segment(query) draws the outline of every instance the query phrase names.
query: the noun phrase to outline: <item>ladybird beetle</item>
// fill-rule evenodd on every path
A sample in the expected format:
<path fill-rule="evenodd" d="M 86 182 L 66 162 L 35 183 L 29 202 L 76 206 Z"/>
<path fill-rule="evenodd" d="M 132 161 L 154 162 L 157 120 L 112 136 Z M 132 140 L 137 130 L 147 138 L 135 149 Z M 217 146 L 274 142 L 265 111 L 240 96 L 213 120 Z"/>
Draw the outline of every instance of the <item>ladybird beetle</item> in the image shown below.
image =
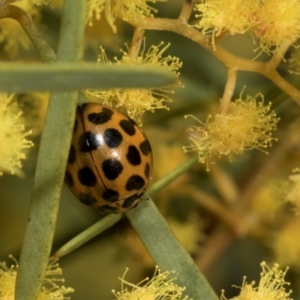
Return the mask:
<path fill-rule="evenodd" d="M 131 119 L 117 110 L 97 103 L 85 103 L 77 107 L 76 117 L 74 130 L 67 164 L 66 175 L 66 182 L 73 193 L 83 204 L 93 207 L 98 208 L 104 212 L 109 211 L 116 213 L 122 212 L 136 206 L 139 202 L 138 198 L 143 194 L 151 179 L 153 158 L 150 144 L 147 138 L 139 126 Z"/>

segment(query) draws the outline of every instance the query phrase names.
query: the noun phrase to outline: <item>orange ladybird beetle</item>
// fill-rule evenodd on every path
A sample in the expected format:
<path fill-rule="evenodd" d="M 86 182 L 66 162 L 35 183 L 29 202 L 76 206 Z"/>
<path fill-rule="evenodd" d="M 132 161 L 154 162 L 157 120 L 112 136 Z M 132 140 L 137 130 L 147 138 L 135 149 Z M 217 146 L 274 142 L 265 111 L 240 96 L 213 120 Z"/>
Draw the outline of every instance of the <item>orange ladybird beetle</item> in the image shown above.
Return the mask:
<path fill-rule="evenodd" d="M 139 126 L 131 119 L 117 110 L 97 103 L 86 103 L 78 106 L 77 110 L 73 136 L 68 159 L 66 174 L 66 180 L 67 184 L 73 193 L 83 204 L 100 209 L 105 212 L 110 211 L 117 213 L 125 211 L 136 206 L 139 201 L 139 197 L 143 194 L 151 179 L 153 158 L 150 144 L 147 138 Z"/>

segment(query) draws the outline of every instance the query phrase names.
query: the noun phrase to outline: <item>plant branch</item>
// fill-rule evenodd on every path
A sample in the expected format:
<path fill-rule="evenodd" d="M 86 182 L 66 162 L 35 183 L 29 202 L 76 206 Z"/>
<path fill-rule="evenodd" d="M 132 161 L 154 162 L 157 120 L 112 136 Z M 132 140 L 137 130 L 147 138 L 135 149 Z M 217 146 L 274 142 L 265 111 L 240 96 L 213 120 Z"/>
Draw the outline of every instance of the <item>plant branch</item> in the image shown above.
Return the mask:
<path fill-rule="evenodd" d="M 290 43 L 285 43 L 281 45 L 273 55 L 271 59 L 266 63 L 271 66 L 269 67 L 275 69 L 276 69 L 280 63 L 283 59 L 284 55 L 291 45 Z"/>
<path fill-rule="evenodd" d="M 201 253 L 195 259 L 195 261 L 201 271 L 205 272 L 216 260 L 219 255 L 224 252 L 226 248 L 230 246 L 237 238 L 229 229 L 222 225 L 220 225 L 208 239 L 205 244 L 204 248 L 201 249 Z"/>
<path fill-rule="evenodd" d="M 228 68 L 238 70 L 255 72 L 263 75 L 269 79 L 280 88 L 296 102 L 300 105 L 300 91 L 284 79 L 276 70 L 273 65 L 267 63 L 249 60 L 236 56 L 232 54 L 220 46 L 216 45 L 215 49 L 212 47 L 210 38 L 206 36 L 194 28 L 179 19 L 151 18 L 146 17 L 137 21 L 132 20 L 128 21 L 131 25 L 149 30 L 164 30 L 176 33 L 186 37 L 200 45 L 207 50 L 213 55 L 217 57 Z"/>
<path fill-rule="evenodd" d="M 188 21 L 191 15 L 193 7 L 192 2 L 192 0 L 185 0 L 182 7 L 180 14 L 178 18 L 179 19 L 186 23 L 188 23 Z"/>
<path fill-rule="evenodd" d="M 12 18 L 18 22 L 22 27 L 27 34 L 32 43 L 39 55 L 42 61 L 47 63 L 52 62 L 56 60 L 56 55 L 52 49 L 44 39 L 40 33 L 35 26 L 30 15 L 20 7 L 13 5 L 7 5 L 1 8 L 1 13 L 0 17 Z"/>
<path fill-rule="evenodd" d="M 234 233 L 239 236 L 244 236 L 247 232 L 249 227 L 244 219 L 236 213 L 232 211 L 228 208 L 223 205 L 219 200 L 209 194 L 202 191 L 191 185 L 186 185 L 186 193 L 192 197 L 196 203 L 217 217 L 226 225 L 231 228 Z"/>
<path fill-rule="evenodd" d="M 215 185 L 219 192 L 222 196 L 224 201 L 229 205 L 231 205 L 236 202 L 239 198 L 239 194 L 240 194 L 239 190 L 236 184 L 231 176 L 217 164 L 212 164 L 210 168 L 210 172 L 209 174 L 212 181 Z"/>

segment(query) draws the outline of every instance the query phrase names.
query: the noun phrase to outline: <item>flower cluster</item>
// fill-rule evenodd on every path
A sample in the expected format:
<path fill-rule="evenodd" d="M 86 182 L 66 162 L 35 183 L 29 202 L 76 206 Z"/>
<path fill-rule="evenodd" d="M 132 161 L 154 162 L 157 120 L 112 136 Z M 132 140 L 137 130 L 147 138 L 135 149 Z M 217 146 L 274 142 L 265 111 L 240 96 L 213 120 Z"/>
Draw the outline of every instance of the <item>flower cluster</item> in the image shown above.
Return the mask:
<path fill-rule="evenodd" d="M 75 291 L 71 288 L 57 285 L 56 282 L 63 282 L 64 280 L 60 278 L 57 278 L 57 276 L 62 274 L 62 271 L 57 262 L 58 261 L 51 261 L 48 266 L 45 273 L 45 277 L 43 281 L 43 286 L 41 292 L 39 293 L 38 300 L 55 300 L 70 299 L 63 296 Z M 15 299 L 15 285 L 18 268 L 18 264 L 12 265 L 9 268 L 4 262 L 0 263 L 0 299 Z"/>
<path fill-rule="evenodd" d="M 177 278 L 173 277 L 169 280 L 168 277 L 173 272 L 168 272 L 168 271 L 161 273 L 160 269 L 157 266 L 152 279 L 148 282 L 149 278 L 147 278 L 139 283 L 140 284 L 135 285 L 126 281 L 124 278 L 128 270 L 126 270 L 122 278 L 120 278 L 122 285 L 122 291 L 120 292 L 112 291 L 115 296 L 116 296 L 116 300 L 125 300 L 148 299 L 173 300 L 186 300 L 190 299 L 187 296 L 183 297 L 182 294 L 185 289 L 173 283 L 173 281 Z M 130 292 L 123 286 L 124 284 L 133 288 Z M 140 285 L 146 282 L 143 286 Z"/>
<path fill-rule="evenodd" d="M 135 21 L 144 17 L 153 17 L 153 14 L 157 12 L 157 10 L 147 4 L 148 2 L 155 3 L 167 0 L 136 0 L 132 1 L 120 0 L 116 1 L 106 0 L 86 0 L 87 10 L 87 22 L 90 26 L 93 25 L 93 19 L 99 20 L 102 12 L 104 11 L 107 21 L 115 33 L 116 31 L 115 21 L 117 17 L 120 17 L 126 21 L 134 20 Z M 16 21 L 9 18 L 0 19 L 0 42 L 5 42 L 4 49 L 12 59 L 18 55 L 20 48 L 28 50 L 30 46 L 30 40 L 20 25 Z M 16 0 L 14 3 L 32 16 L 36 24 L 40 19 L 39 5 L 48 5 L 52 8 L 59 5 L 63 4 L 64 0 Z"/>
<path fill-rule="evenodd" d="M 253 9 L 255 5 L 255 1 L 245 1 L 235 0 L 231 1 L 221 0 L 207 0 L 195 6 L 195 10 L 201 14 L 195 16 L 200 18 L 199 19 L 195 26 L 200 29 L 205 33 L 211 33 L 216 36 L 218 36 L 223 32 L 227 31 L 232 35 L 240 33 L 245 33 L 246 30 L 250 28 L 250 24 L 248 22 L 248 17 L 250 13 Z"/>
<path fill-rule="evenodd" d="M 259 283 L 257 287 L 255 287 L 255 282 L 247 283 L 246 281 L 246 277 L 244 277 L 242 286 L 240 294 L 232 299 L 237 300 L 251 300 L 255 299 L 260 300 L 288 300 L 292 299 L 289 296 L 292 291 L 286 292 L 285 286 L 290 284 L 284 280 L 288 268 L 285 269 L 285 271 L 279 270 L 279 265 L 275 264 L 271 269 L 264 261 L 261 264 L 262 269 L 261 278 Z M 222 293 L 221 300 L 228 300 L 224 295 L 224 290 Z"/>
<path fill-rule="evenodd" d="M 126 21 L 133 20 L 135 21 L 141 18 L 146 17 L 153 17 L 153 13 L 157 13 L 157 10 L 147 4 L 148 1 L 154 3 L 167 1 L 165 0 L 135 0 L 131 1 L 123 0 L 114 1 L 106 0 L 87 0 L 87 21 L 90 26 L 93 24 L 93 20 L 94 16 L 99 21 L 102 11 L 106 12 L 105 13 L 105 17 L 112 28 L 116 33 L 116 28 L 114 24 L 115 21 L 118 16 Z"/>
<path fill-rule="evenodd" d="M 162 87 L 164 88 L 150 89 L 121 89 L 101 90 L 87 91 L 87 97 L 95 97 L 101 101 L 101 103 L 112 107 L 116 107 L 127 115 L 141 125 L 141 117 L 147 110 L 152 112 L 156 109 L 168 108 L 164 104 L 164 102 L 171 102 L 171 99 L 166 95 L 175 92 L 169 87 Z M 163 68 L 170 71 L 178 77 L 179 75 L 178 69 L 183 65 L 178 58 L 174 56 L 167 56 L 163 57 L 164 52 L 169 48 L 170 44 L 165 45 L 161 43 L 157 46 L 151 46 L 146 53 L 144 50 L 140 52 L 139 56 L 135 57 L 130 56 L 127 52 L 122 51 L 122 58 L 120 59 L 115 58 L 117 64 L 124 65 L 133 65 L 154 66 L 159 68 Z M 98 59 L 98 63 L 111 64 L 107 57 L 103 48 L 100 48 L 101 52 Z"/>
<path fill-rule="evenodd" d="M 280 45 L 287 43 L 293 43 L 300 37 L 300 2 L 297 0 L 289 0 L 285 1 L 277 0 L 268 0 L 264 1 L 256 0 L 235 0 L 231 1 L 221 0 L 207 0 L 202 3 L 195 6 L 195 10 L 200 13 L 196 15 L 199 19 L 195 26 L 205 33 L 211 32 L 214 37 L 227 32 L 231 34 L 244 33 L 248 31 L 252 32 L 256 37 L 260 39 L 260 46 L 262 50 L 268 52 L 272 51 L 272 47 L 275 47 L 275 51 Z"/>
<path fill-rule="evenodd" d="M 20 169 L 21 165 L 21 160 L 25 159 L 26 156 L 25 151 L 28 148 L 33 146 L 32 142 L 25 138 L 32 132 L 28 131 L 25 131 L 25 127 L 21 118 L 22 113 L 19 109 L 16 103 L 13 99 L 13 95 L 2 94 L 0 97 L 0 142 L 1 146 L 0 151 L 0 176 L 4 172 L 21 175 L 22 173 Z"/>
<path fill-rule="evenodd" d="M 205 124 L 193 116 L 192 117 L 199 122 L 200 126 L 191 126 L 188 130 L 190 133 L 190 140 L 192 143 L 188 146 L 183 147 L 185 152 L 198 151 L 199 162 L 208 164 L 212 158 L 226 155 L 231 160 L 235 154 L 242 154 L 245 150 L 256 149 L 264 151 L 271 144 L 274 139 L 271 132 L 276 129 L 276 125 L 279 119 L 276 116 L 275 112 L 270 112 L 270 104 L 263 106 L 263 96 L 259 93 L 256 97 L 247 96 L 246 100 L 238 99 L 230 104 L 226 114 L 217 114 L 213 116 L 209 116 Z M 256 100 L 261 96 L 261 101 Z"/>
<path fill-rule="evenodd" d="M 110 2 L 105 0 L 87 0 L 87 22 L 91 27 L 93 24 L 93 19 L 99 20 L 101 16 L 101 13 L 104 9 L 106 4 L 107 8 L 107 12 L 110 4 Z M 113 27 L 114 29 L 116 28 L 114 27 Z M 107 18 L 109 18 L 108 16 Z M 114 18 L 113 19 L 114 21 Z"/>

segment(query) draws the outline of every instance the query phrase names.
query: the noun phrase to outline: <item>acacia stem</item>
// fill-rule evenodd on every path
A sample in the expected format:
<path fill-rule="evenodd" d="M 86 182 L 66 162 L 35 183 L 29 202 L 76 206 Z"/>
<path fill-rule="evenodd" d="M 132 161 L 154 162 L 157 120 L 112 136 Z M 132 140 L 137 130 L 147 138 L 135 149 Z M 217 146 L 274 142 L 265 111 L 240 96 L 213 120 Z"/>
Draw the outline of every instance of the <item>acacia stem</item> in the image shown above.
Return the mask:
<path fill-rule="evenodd" d="M 236 56 L 232 54 L 217 44 L 213 49 L 210 38 L 180 19 L 152 18 L 145 17 L 145 18 L 137 20 L 132 20 L 128 21 L 131 25 L 149 30 L 163 30 L 173 32 L 188 38 L 189 39 L 200 45 L 221 61 L 227 68 L 232 69 L 259 73 L 269 79 L 300 105 L 300 91 L 283 78 L 276 70 L 278 60 L 277 56 L 272 63 L 249 60 Z"/>
<path fill-rule="evenodd" d="M 192 2 L 191 0 L 185 0 L 184 4 L 183 5 L 179 16 L 178 19 L 182 20 L 182 21 L 187 23 L 191 15 L 193 7 Z"/>
<path fill-rule="evenodd" d="M 222 114 L 226 114 L 230 104 L 234 91 L 236 83 L 237 77 L 237 72 L 235 69 L 231 68 L 230 67 L 227 71 L 227 79 L 225 89 L 222 97 L 220 103 L 220 113 Z"/>
<path fill-rule="evenodd" d="M 135 28 L 133 37 L 132 38 L 131 46 L 129 50 L 129 56 L 132 58 L 137 58 L 139 54 L 140 50 L 142 44 L 145 31 L 145 29 L 141 28 Z"/>

